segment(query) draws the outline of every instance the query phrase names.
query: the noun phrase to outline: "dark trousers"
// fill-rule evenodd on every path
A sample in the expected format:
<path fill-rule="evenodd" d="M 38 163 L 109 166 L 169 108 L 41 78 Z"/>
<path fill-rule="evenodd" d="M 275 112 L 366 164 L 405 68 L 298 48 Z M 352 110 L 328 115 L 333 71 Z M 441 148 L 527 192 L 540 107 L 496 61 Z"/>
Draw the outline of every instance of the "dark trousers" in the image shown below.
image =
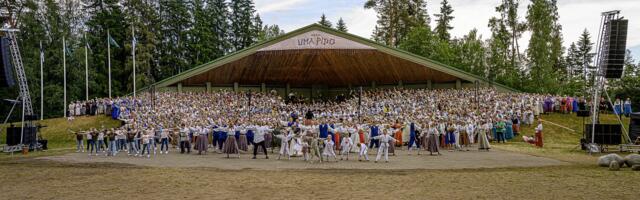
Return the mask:
<path fill-rule="evenodd" d="M 190 143 L 189 141 L 180 141 L 180 145 L 181 153 L 184 153 L 186 148 L 187 153 L 190 153 L 190 148 L 191 150 Z"/>
<path fill-rule="evenodd" d="M 378 139 L 371 139 L 369 146 L 369 149 L 373 148 L 374 144 L 375 146 L 375 148 L 379 148 L 380 144 Z"/>
<path fill-rule="evenodd" d="M 217 141 L 218 145 L 217 146 L 219 150 L 222 150 L 223 145 L 226 139 L 227 138 L 219 138 Z"/>
<path fill-rule="evenodd" d="M 497 132 L 496 135 L 497 135 L 497 139 L 498 143 L 501 142 L 505 143 L 504 142 L 506 141 L 504 135 L 504 133 L 502 132 Z"/>
<path fill-rule="evenodd" d="M 263 153 L 264 151 L 265 156 L 267 156 L 267 152 L 265 143 L 266 142 L 262 141 L 258 143 L 254 143 L 253 154 L 255 158 L 257 154 L 258 147 L 262 147 Z"/>

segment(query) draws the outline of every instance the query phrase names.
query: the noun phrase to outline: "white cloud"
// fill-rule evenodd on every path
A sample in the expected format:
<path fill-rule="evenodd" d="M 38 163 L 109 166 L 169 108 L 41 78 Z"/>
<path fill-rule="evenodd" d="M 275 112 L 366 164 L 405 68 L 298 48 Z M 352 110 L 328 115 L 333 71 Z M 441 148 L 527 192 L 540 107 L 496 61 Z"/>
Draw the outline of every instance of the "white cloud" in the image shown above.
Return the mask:
<path fill-rule="evenodd" d="M 288 10 L 300 5 L 301 4 L 306 2 L 310 0 L 256 0 L 255 3 L 256 9 L 259 13 L 264 14 L 270 13 L 271 12 L 275 12 L 279 11 Z"/>
<path fill-rule="evenodd" d="M 338 22 L 340 15 L 346 23 L 348 30 L 348 32 L 365 38 L 370 38 L 373 30 L 376 24 L 377 19 L 376 12 L 371 9 L 365 9 L 361 6 L 351 8 L 342 13 L 336 13 L 335 17 L 331 19 L 334 24 Z"/>

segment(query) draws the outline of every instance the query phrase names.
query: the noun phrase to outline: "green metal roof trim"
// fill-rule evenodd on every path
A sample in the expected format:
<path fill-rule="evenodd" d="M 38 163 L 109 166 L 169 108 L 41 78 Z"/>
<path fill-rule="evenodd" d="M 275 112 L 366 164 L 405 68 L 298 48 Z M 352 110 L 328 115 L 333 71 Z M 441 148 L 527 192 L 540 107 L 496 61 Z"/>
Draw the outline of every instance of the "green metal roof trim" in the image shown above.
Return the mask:
<path fill-rule="evenodd" d="M 328 28 L 318 24 L 312 24 L 301 28 L 272 39 L 260 42 L 256 44 L 246 48 L 224 56 L 207 63 L 198 66 L 158 82 L 153 85 L 148 86 L 139 90 L 143 91 L 152 86 L 159 87 L 166 87 L 215 68 L 237 60 L 250 55 L 263 48 L 309 31 L 316 30 L 332 34 L 359 43 L 367 45 L 377 50 L 424 66 L 429 67 L 442 72 L 447 73 L 468 81 L 473 82 L 477 80 L 485 83 L 489 83 L 487 79 L 454 67 L 449 66 L 433 60 L 419 56 L 403 50 L 387 46 L 362 37 Z M 495 82 L 490 83 L 501 89 L 512 92 L 518 92 L 517 90 Z"/>

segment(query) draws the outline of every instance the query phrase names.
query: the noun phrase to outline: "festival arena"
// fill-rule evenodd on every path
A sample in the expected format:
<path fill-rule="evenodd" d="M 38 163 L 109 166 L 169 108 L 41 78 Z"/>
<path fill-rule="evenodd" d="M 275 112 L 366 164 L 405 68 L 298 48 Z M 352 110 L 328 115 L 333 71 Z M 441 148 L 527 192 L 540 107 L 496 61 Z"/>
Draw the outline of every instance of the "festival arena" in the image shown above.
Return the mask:
<path fill-rule="evenodd" d="M 29 195 L 17 194 L 15 189 L 8 190 L 11 196 L 49 198 L 75 195 L 68 188 L 103 190 L 120 198 L 151 198 L 147 189 L 176 192 L 161 198 L 190 197 L 224 199 L 252 198 L 263 199 L 351 199 L 428 199 L 432 198 L 489 199 L 521 198 L 536 199 L 606 198 L 611 196 L 597 189 L 576 192 L 590 182 L 597 182 L 602 187 L 616 183 L 633 184 L 639 175 L 629 170 L 620 173 L 631 178 L 609 180 L 610 172 L 595 166 L 595 157 L 574 151 L 579 137 L 576 112 L 584 109 L 587 99 L 576 97 L 524 93 L 443 64 L 353 35 L 314 24 L 236 52 L 155 83 L 124 97 L 95 99 L 70 103 L 67 108 L 69 117 L 56 123 L 65 124 L 66 132 L 62 144 L 75 148 L 48 152 L 34 159 L 6 160 L 1 162 L 26 166 L 34 173 L 26 174 L 3 165 L 0 169 L 28 177 L 38 176 L 51 181 L 29 189 Z M 617 187 L 615 197 L 638 194 L 633 190 Z M 89 120 L 101 120 L 99 125 L 75 125 Z M 70 176 L 67 184 L 51 176 Z M 573 191 L 567 195 L 558 190 L 558 186 Z M 603 120 L 614 121 L 613 115 L 604 115 Z M 319 188 L 302 192 L 306 188 Z M 621 113 L 626 112 L 621 104 Z"/>

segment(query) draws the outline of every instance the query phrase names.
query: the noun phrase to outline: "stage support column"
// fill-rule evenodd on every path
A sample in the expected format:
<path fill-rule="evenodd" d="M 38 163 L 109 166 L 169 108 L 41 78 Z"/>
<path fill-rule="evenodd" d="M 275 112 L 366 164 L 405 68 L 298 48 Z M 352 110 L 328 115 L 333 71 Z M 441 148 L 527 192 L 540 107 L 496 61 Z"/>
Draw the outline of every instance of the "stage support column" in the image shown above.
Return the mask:
<path fill-rule="evenodd" d="M 401 79 L 398 83 L 398 88 L 403 88 L 403 83 Z"/>
<path fill-rule="evenodd" d="M 459 79 L 457 79 L 456 82 L 456 87 L 455 85 L 456 89 L 461 89 L 462 88 L 461 84 L 461 80 Z"/>
<path fill-rule="evenodd" d="M 177 88 L 178 93 L 182 93 L 182 83 L 178 83 Z"/>
<path fill-rule="evenodd" d="M 376 84 L 374 80 L 371 84 L 372 89 L 375 89 L 376 88 Z"/>
<path fill-rule="evenodd" d="M 206 82 L 206 92 L 209 93 L 211 92 L 211 83 L 210 82 Z"/>
<path fill-rule="evenodd" d="M 286 84 L 285 93 L 285 97 L 289 97 L 288 96 L 291 90 L 290 85 L 289 83 Z"/>
<path fill-rule="evenodd" d="M 238 82 L 234 82 L 233 86 L 233 90 L 234 92 L 238 92 L 239 90 L 239 86 Z"/>
<path fill-rule="evenodd" d="M 261 85 L 261 92 L 266 93 L 266 85 L 267 84 L 263 83 Z"/>
<path fill-rule="evenodd" d="M 432 90 L 433 89 L 432 82 L 433 81 L 429 80 L 427 82 L 427 89 Z"/>

